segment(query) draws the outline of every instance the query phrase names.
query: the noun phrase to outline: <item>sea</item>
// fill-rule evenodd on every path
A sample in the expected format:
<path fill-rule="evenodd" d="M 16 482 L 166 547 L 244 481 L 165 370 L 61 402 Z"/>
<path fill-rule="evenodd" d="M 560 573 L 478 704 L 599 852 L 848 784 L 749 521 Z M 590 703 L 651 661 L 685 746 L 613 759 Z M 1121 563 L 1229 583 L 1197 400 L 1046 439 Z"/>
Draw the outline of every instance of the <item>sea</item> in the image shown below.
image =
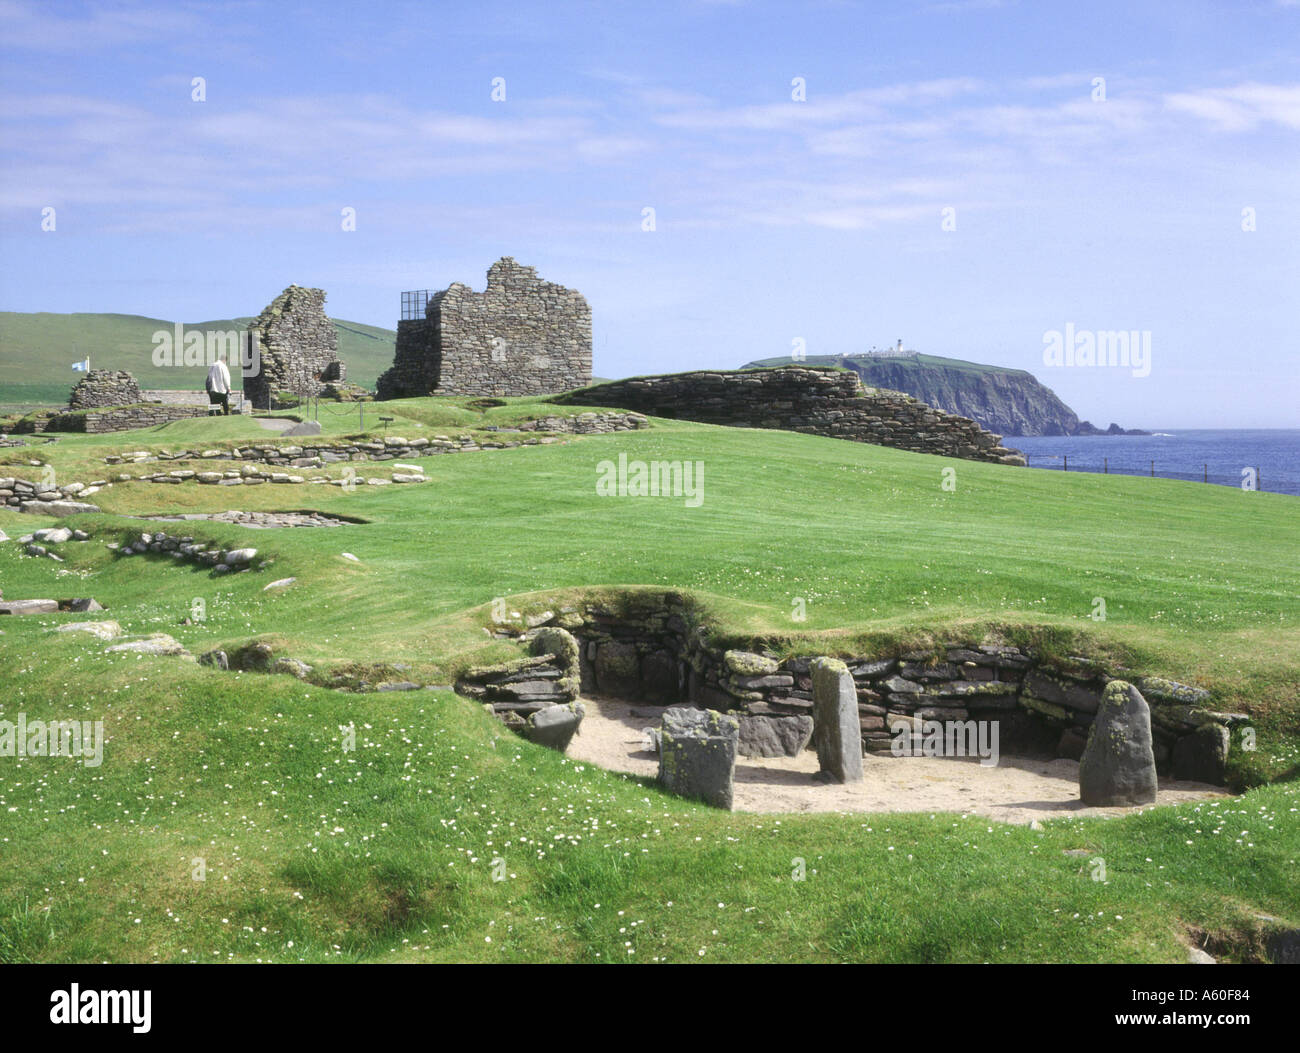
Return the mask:
<path fill-rule="evenodd" d="M 1005 437 L 1002 444 L 1025 453 L 1030 468 L 1149 476 L 1194 481 L 1240 488 L 1253 482 L 1255 489 L 1300 496 L 1300 429 L 1166 429 L 1147 436 Z"/>

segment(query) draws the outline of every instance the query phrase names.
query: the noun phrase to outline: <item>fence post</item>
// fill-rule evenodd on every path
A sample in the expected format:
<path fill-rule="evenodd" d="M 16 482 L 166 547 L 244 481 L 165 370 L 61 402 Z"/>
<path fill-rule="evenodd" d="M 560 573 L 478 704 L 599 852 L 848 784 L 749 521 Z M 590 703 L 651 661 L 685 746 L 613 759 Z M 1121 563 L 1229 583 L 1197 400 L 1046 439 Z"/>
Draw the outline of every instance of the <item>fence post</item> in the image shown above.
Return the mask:
<path fill-rule="evenodd" d="M 1063 471 L 1068 471 L 1068 454 L 1063 454 Z"/>
<path fill-rule="evenodd" d="M 1150 465 L 1151 463 L 1150 473 L 1151 477 L 1154 477 L 1154 460 L 1151 460 Z"/>
<path fill-rule="evenodd" d="M 1104 474 L 1108 474 L 1108 457 L 1104 457 Z"/>

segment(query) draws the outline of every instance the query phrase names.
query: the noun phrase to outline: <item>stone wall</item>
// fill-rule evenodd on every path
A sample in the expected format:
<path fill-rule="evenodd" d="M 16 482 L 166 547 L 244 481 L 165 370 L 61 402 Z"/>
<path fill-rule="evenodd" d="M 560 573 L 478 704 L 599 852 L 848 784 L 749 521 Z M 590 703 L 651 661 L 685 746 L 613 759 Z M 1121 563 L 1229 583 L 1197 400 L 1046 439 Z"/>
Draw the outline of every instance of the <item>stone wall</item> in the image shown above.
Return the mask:
<path fill-rule="evenodd" d="M 512 257 L 503 257 L 489 268 L 485 293 L 478 293 L 459 282 L 434 295 L 427 305 L 425 321 L 399 321 L 394 366 L 379 379 L 378 390 L 381 399 L 422 396 L 431 394 L 521 396 L 562 392 L 591 383 L 591 310 L 582 294 L 538 278 L 534 268 L 520 265 Z"/>
<path fill-rule="evenodd" d="M 563 626 L 581 642 L 581 694 L 633 699 L 664 706 L 685 704 L 732 713 L 742 720 L 741 742 L 766 737 L 745 726 L 749 721 L 775 722 L 773 738 L 780 738 L 779 723 L 813 715 L 810 665 L 816 655 L 785 657 L 753 647 L 741 651 L 715 639 L 682 593 L 646 591 L 627 594 L 618 605 L 588 604 L 546 612 L 492 629 L 500 637 L 525 637 L 545 626 Z M 1079 758 L 1110 672 L 1081 657 L 1051 664 L 1029 649 L 988 642 L 953 641 L 922 652 L 842 656 L 854 678 L 864 750 L 889 752 L 895 724 L 927 721 L 997 721 L 1002 752 Z M 1202 741 L 1248 722 L 1246 715 L 1214 711 L 1210 694 L 1202 689 L 1125 670 L 1114 670 L 1139 688 L 1151 707 L 1156 760 L 1162 774 L 1222 784 L 1227 753 L 1207 759 Z M 505 689 L 492 702 L 499 715 L 532 713 L 532 699 L 511 697 Z"/>
<path fill-rule="evenodd" d="M 71 410 L 134 405 L 144 401 L 141 391 L 133 375 L 126 371 L 100 370 L 95 369 L 86 373 L 73 388 L 68 405 Z"/>
<path fill-rule="evenodd" d="M 106 433 L 160 426 L 177 420 L 208 416 L 207 406 L 181 405 L 167 405 L 159 403 L 134 406 L 119 406 L 115 408 L 91 411 L 57 414 L 50 418 L 42 430 L 60 432 Z"/>
<path fill-rule="evenodd" d="M 257 332 L 258 350 L 251 367 L 244 370 L 243 385 L 244 396 L 258 409 L 281 408 L 281 395 L 292 395 L 298 398 L 316 397 L 327 382 L 343 379 L 342 365 L 337 358 L 337 332 L 324 311 L 324 290 L 291 285 L 270 304 L 249 328 Z M 284 399 L 284 404 L 294 404 L 294 400 Z"/>
<path fill-rule="evenodd" d="M 377 380 L 377 396 L 380 400 L 407 397 L 420 397 L 438 393 L 440 354 L 434 344 L 434 325 L 427 319 L 398 321 L 393 365 Z"/>
<path fill-rule="evenodd" d="M 205 389 L 146 389 L 143 393 L 143 398 L 138 401 L 171 405 L 187 405 L 207 407 L 210 403 Z M 239 393 L 232 391 L 230 401 L 232 412 L 241 399 Z"/>
<path fill-rule="evenodd" d="M 269 443 L 228 449 L 183 449 L 166 453 L 139 451 L 108 455 L 103 460 L 109 465 L 132 464 L 162 461 L 205 460 L 236 460 L 287 467 L 316 468 L 332 463 L 355 461 L 379 461 L 423 457 L 437 454 L 512 448 L 524 445 L 550 444 L 560 440 L 546 433 L 595 434 L 642 429 L 648 424 L 639 414 L 612 412 L 608 413 L 585 413 L 570 417 L 548 417 L 523 423 L 517 428 L 492 429 L 501 439 L 476 439 L 467 433 L 458 436 L 440 435 L 410 439 L 394 435 L 369 440 L 335 441 L 320 440 L 302 445 Z M 192 470 L 138 477 L 146 480 L 174 482 L 197 476 Z M 524 439 L 507 438 L 512 434 L 522 434 Z"/>
<path fill-rule="evenodd" d="M 599 406 L 616 406 L 650 415 L 742 427 L 778 429 L 817 434 L 913 451 L 1004 464 L 1025 465 L 1021 453 L 1001 446 L 1001 436 L 985 431 L 971 419 L 943 413 L 900 392 L 865 388 L 853 372 L 811 367 L 781 367 L 739 372 L 694 372 L 636 378 L 606 383 L 556 397 L 555 402 Z"/>
<path fill-rule="evenodd" d="M 31 480 L 20 477 L 0 477 L 0 505 L 26 513 L 62 516 L 101 511 L 99 507 L 87 502 L 87 498 L 99 492 L 101 488 L 112 485 L 106 480 L 96 480 L 88 484 L 75 482 L 59 486 L 46 485 L 44 481 Z"/>

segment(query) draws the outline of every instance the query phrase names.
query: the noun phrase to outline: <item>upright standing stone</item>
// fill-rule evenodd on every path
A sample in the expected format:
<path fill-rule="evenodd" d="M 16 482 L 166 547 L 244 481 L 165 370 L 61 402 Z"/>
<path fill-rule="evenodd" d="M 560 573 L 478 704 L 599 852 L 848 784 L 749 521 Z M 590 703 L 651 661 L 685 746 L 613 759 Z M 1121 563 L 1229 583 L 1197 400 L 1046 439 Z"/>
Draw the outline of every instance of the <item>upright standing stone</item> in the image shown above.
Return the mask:
<path fill-rule="evenodd" d="M 1080 763 L 1079 773 L 1080 795 L 1084 804 L 1092 806 L 1120 806 L 1155 803 L 1157 782 L 1149 706 L 1137 688 L 1126 682 L 1116 680 L 1107 684 Z"/>
<path fill-rule="evenodd" d="M 733 781 L 739 729 L 737 718 L 711 710 L 701 710 L 684 707 L 670 707 L 664 711 L 661 731 L 659 779 L 666 790 L 679 796 L 703 800 L 713 806 L 730 810 L 733 806 Z"/>
<path fill-rule="evenodd" d="M 814 710 L 813 714 L 814 726 L 813 736 L 821 769 L 839 783 L 860 782 L 863 778 L 861 731 L 858 715 L 858 702 L 854 681 L 845 664 L 837 659 L 816 658 L 810 665 L 812 679 Z"/>

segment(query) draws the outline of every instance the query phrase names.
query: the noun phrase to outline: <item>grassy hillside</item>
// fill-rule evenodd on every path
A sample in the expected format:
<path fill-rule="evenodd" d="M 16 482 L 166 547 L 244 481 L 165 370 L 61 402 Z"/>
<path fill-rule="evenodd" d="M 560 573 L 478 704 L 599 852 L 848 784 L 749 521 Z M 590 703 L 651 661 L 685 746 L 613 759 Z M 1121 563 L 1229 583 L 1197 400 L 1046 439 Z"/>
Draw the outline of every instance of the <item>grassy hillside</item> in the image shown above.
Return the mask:
<path fill-rule="evenodd" d="M 13 672 L 0 714 L 105 720 L 108 740 L 100 769 L 33 758 L 0 761 L 0 960 L 567 960 L 1178 961 L 1186 926 L 1222 934 L 1246 954 L 1257 911 L 1300 923 L 1300 781 L 1260 787 L 1238 799 L 1155 810 L 1121 819 L 1053 819 L 1041 831 L 957 815 L 760 815 L 719 813 L 663 795 L 650 783 L 581 765 L 512 737 L 474 704 L 443 691 L 352 695 L 281 677 L 217 672 L 175 659 L 104 655 L 102 644 L 51 629 L 82 614 L 4 619 L 0 666 Z M 649 585 L 691 591 L 722 630 L 829 653 L 996 631 L 1058 649 L 1099 654 L 1210 687 L 1218 707 L 1250 711 L 1260 732 L 1260 751 L 1234 760 L 1249 782 L 1293 772 L 1300 757 L 1300 651 L 1297 498 L 1155 479 L 1031 472 L 801 435 L 656 421 L 652 429 L 541 446 L 422 458 L 430 483 L 414 486 L 225 488 L 118 483 L 95 496 L 105 512 L 75 519 L 95 540 L 60 546 L 65 563 L 19 556 L 19 545 L 0 543 L 5 597 L 94 595 L 129 632 L 168 631 L 196 652 L 258 638 L 318 666 L 402 662 L 411 680 L 444 684 L 463 666 L 514 652 L 482 631 L 495 596 L 525 611 L 588 592 Z M 215 510 L 318 507 L 367 521 L 334 529 L 262 531 L 204 523 L 186 528 L 207 540 L 253 545 L 274 567 L 225 579 L 161 558 L 118 559 L 102 545 L 142 526 L 123 514 Z M 268 438 L 252 421 L 199 419 L 137 434 L 61 437 L 58 444 L 0 451 L 11 465 L 48 456 L 61 481 L 110 477 L 106 452 Z M 705 501 L 596 497 L 597 463 L 627 457 L 703 462 Z M 382 403 L 392 434 L 456 434 L 558 409 L 529 399 L 480 413 L 464 399 Z M 12 537 L 53 521 L 0 511 L 0 527 Z M 1104 856 L 1109 879 L 1098 883 L 1067 849 Z M 340 749 L 340 725 L 357 727 L 357 751 Z M 792 598 L 807 599 L 807 623 L 790 622 Z M 1106 597 L 1108 622 L 1088 619 L 1096 595 Z M 205 599 L 206 620 L 186 626 L 194 598 Z M 326 420 L 332 434 L 347 434 L 356 416 Z M 957 491 L 941 490 L 942 468 L 956 468 Z M 808 881 L 790 880 L 795 858 L 807 860 Z M 293 575 L 293 587 L 264 593 L 267 581 Z"/>
<path fill-rule="evenodd" d="M 153 334 L 160 330 L 172 331 L 174 322 L 135 315 L 82 313 L 69 314 L 0 312 L 0 404 L 63 404 L 80 375 L 71 370 L 71 364 L 89 355 L 94 368 L 124 369 L 132 372 L 143 388 L 202 389 L 206 370 L 198 368 L 159 368 L 152 362 Z M 392 364 L 396 331 L 335 319 L 340 356 L 348 365 L 349 379 L 372 389 L 378 375 Z M 187 329 L 226 331 L 245 328 L 254 318 L 241 318 L 185 323 Z"/>

